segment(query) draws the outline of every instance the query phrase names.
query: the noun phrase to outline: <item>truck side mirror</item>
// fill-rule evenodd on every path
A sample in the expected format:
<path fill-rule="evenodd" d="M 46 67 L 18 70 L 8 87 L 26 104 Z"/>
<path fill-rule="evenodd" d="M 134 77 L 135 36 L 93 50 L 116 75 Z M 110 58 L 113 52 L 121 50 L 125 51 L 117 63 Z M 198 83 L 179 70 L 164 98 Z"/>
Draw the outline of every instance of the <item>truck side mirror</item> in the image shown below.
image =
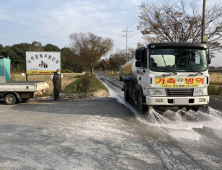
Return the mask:
<path fill-rule="evenodd" d="M 141 67 L 141 61 L 136 61 L 135 63 L 135 67 Z"/>
<path fill-rule="evenodd" d="M 212 64 L 211 63 L 210 51 L 208 47 L 207 52 L 208 64 Z"/>
<path fill-rule="evenodd" d="M 208 54 L 208 64 L 211 64 L 211 58 Z"/>
<path fill-rule="evenodd" d="M 141 63 L 145 64 L 143 63 L 147 62 L 145 61 L 146 55 L 146 49 L 142 49 L 141 52 Z"/>
<path fill-rule="evenodd" d="M 137 49 L 136 51 L 135 58 L 137 60 L 141 60 L 141 49 Z"/>

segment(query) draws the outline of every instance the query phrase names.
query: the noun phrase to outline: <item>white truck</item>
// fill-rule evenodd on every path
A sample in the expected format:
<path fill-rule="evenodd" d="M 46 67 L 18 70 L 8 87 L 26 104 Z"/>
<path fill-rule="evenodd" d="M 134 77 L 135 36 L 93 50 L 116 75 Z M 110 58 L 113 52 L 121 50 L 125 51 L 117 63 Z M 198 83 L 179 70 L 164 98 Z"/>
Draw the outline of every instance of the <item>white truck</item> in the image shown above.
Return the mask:
<path fill-rule="evenodd" d="M 1 76 L 0 81 L 0 98 L 4 100 L 7 105 L 13 105 L 19 102 L 26 102 L 35 95 L 40 95 L 47 92 L 49 88 L 49 86 L 48 82 L 41 82 L 27 81 L 21 82 L 23 81 L 11 81 L 5 82 L 5 80 L 4 76 Z"/>
<path fill-rule="evenodd" d="M 148 107 L 163 107 L 167 108 L 176 106 L 180 109 L 184 107 L 188 110 L 192 109 L 197 112 L 200 107 L 208 104 L 209 102 L 208 90 L 209 80 L 208 67 L 211 61 L 207 51 L 207 47 L 206 44 L 194 43 L 156 43 L 154 44 L 150 44 L 145 47 L 141 48 L 136 51 L 136 58 L 126 63 L 123 67 L 123 75 L 124 83 L 123 87 L 124 93 L 124 97 L 126 101 L 133 100 L 141 113 L 147 112 Z"/>

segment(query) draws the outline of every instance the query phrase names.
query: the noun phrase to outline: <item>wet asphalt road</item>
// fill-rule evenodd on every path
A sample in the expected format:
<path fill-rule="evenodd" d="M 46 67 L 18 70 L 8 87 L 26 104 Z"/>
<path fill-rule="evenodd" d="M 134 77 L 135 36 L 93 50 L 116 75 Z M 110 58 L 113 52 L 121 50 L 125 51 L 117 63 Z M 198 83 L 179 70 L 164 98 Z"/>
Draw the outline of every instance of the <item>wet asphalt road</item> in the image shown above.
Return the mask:
<path fill-rule="evenodd" d="M 117 81 L 115 77 L 99 74 L 100 81 L 103 81 L 110 91 L 110 97 L 93 99 L 55 101 L 45 100 L 32 101 L 28 103 L 11 106 L 0 104 L 0 170 L 16 169 L 27 170 L 33 169 L 48 170 L 56 169 L 59 170 L 69 170 L 73 169 L 82 170 L 133 169 L 153 169 L 157 170 L 166 169 L 196 169 L 204 169 L 208 170 L 213 169 L 222 169 L 222 119 L 220 111 L 213 110 L 209 113 L 207 109 L 202 109 L 199 113 L 197 121 L 191 120 L 177 119 L 161 122 L 157 120 L 156 122 L 150 121 L 151 118 L 146 115 L 141 115 L 134 109 L 133 104 L 126 103 L 123 99 L 123 93 L 120 89 L 122 85 L 122 82 Z M 221 101 L 212 99 L 210 105 L 214 108 L 220 109 Z"/>

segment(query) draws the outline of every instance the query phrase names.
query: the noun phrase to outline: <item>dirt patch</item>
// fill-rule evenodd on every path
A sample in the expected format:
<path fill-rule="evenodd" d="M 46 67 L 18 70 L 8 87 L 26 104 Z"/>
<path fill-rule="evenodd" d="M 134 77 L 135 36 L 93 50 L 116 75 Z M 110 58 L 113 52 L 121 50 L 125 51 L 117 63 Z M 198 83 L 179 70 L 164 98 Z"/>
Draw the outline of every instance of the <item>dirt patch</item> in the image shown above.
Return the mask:
<path fill-rule="evenodd" d="M 98 91 L 90 93 L 84 94 L 86 93 L 77 93 L 67 94 L 61 93 L 60 96 L 61 99 L 71 100 L 72 99 L 83 99 L 87 98 L 102 97 L 108 97 L 109 95 L 109 93 L 104 90 L 98 90 Z M 43 97 L 37 97 L 38 100 L 50 100 L 54 99 L 53 96 L 47 96 Z"/>
<path fill-rule="evenodd" d="M 98 90 L 98 91 L 90 93 L 84 94 L 86 93 L 81 93 L 77 94 L 79 93 L 66 94 L 62 93 L 60 96 L 60 98 L 65 99 L 83 99 L 87 98 L 100 97 L 108 97 L 109 93 L 104 90 Z"/>
<path fill-rule="evenodd" d="M 95 97 L 108 97 L 109 93 L 107 91 L 103 90 L 99 90 L 93 93 L 94 98 Z"/>
<path fill-rule="evenodd" d="M 62 83 L 62 91 L 70 84 L 80 77 L 85 75 L 85 73 L 61 73 L 63 74 L 63 78 L 61 79 Z M 47 94 L 48 95 L 53 95 L 53 84 L 51 78 L 51 76 L 49 75 L 29 75 L 28 77 L 28 81 L 47 81 L 49 84 L 49 90 Z M 11 77 L 13 77 L 13 81 L 25 81 L 25 76 L 23 76 L 20 74 L 11 74 Z"/>

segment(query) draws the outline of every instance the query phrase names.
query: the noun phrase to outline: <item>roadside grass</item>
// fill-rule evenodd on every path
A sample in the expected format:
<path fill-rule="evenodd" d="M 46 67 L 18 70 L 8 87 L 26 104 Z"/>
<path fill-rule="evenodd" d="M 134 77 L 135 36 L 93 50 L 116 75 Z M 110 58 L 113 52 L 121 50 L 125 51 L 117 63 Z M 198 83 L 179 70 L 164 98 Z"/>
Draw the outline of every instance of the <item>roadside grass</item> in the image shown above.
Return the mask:
<path fill-rule="evenodd" d="M 209 95 L 213 95 L 220 96 L 222 95 L 222 85 L 220 82 L 220 85 L 210 84 L 208 87 L 208 91 Z"/>
<path fill-rule="evenodd" d="M 116 76 L 114 77 L 119 77 L 119 71 L 106 71 L 103 73 L 105 73 L 109 75 Z"/>
<path fill-rule="evenodd" d="M 218 81 L 212 81 L 211 80 L 210 85 L 222 85 L 222 82 Z"/>
<path fill-rule="evenodd" d="M 219 83 L 222 84 L 222 73 L 209 73 L 210 77 L 210 82 L 211 84 L 215 84 L 219 85 Z"/>
<path fill-rule="evenodd" d="M 76 80 L 72 83 L 67 86 L 63 91 L 63 93 L 67 94 L 74 93 L 87 93 L 96 92 L 98 90 L 106 90 L 104 91 L 108 92 L 108 89 L 97 79 L 95 75 L 90 75 L 88 74 Z"/>
<path fill-rule="evenodd" d="M 220 95 L 208 95 L 211 97 L 215 98 L 222 99 L 222 96 Z"/>

